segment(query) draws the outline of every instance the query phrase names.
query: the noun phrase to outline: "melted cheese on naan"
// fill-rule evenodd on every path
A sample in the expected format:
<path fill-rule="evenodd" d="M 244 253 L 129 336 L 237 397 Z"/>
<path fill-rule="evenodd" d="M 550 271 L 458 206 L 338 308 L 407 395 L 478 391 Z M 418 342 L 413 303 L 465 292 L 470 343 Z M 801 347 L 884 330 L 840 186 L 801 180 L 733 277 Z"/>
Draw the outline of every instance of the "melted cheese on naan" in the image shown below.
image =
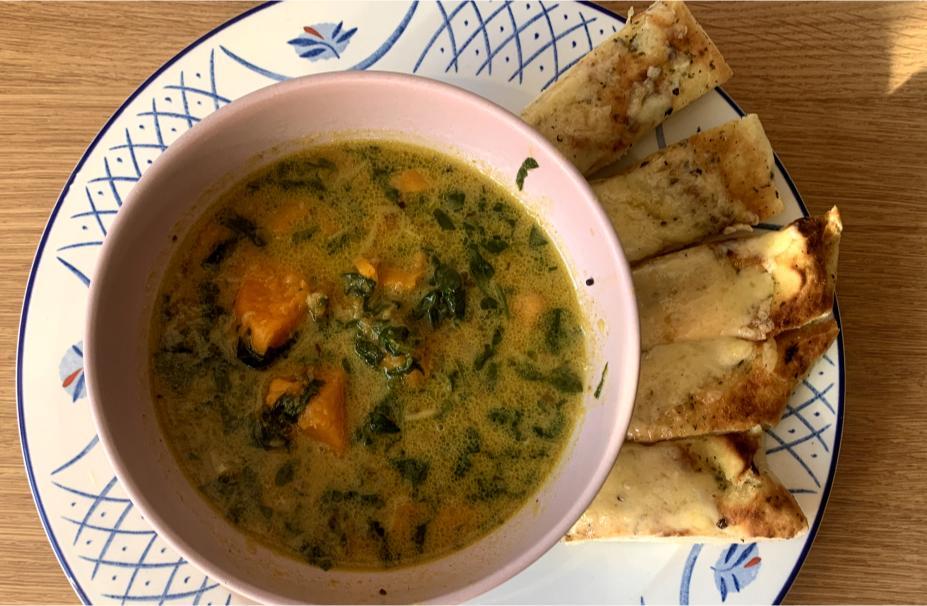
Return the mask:
<path fill-rule="evenodd" d="M 625 443 L 605 483 L 591 505 L 566 535 L 566 541 L 672 538 L 703 541 L 708 540 L 789 539 L 807 530 L 807 520 L 792 495 L 766 470 L 759 449 L 762 432 L 758 428 L 749 432 L 660 442 L 650 445 Z"/>
<path fill-rule="evenodd" d="M 797 328 L 830 311 L 833 301 L 838 244 L 842 225 L 835 207 L 824 216 L 801 219 L 778 231 L 758 236 L 702 245 L 649 260 L 633 270 L 633 278 L 640 315 L 642 349 L 646 351 L 659 344 L 727 337 L 760 341 L 786 330 Z"/>
<path fill-rule="evenodd" d="M 629 441 L 646 442 L 746 430 L 756 425 L 770 427 L 779 422 L 792 391 L 829 347 L 838 333 L 837 324 L 832 317 L 796 329 L 761 342 L 753 342 L 731 337 L 658 345 L 642 355 L 639 385 L 634 410 L 627 434 Z"/>

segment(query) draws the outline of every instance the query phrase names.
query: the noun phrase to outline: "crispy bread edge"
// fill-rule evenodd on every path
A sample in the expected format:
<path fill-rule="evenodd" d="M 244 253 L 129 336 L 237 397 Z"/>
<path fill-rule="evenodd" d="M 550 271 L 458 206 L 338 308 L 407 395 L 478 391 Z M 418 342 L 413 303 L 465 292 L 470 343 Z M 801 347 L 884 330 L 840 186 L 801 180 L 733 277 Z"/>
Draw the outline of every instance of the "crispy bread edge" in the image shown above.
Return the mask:
<path fill-rule="evenodd" d="M 657 419 L 650 428 L 635 425 L 633 416 L 627 439 L 635 442 L 646 443 L 702 435 L 746 431 L 755 426 L 772 427 L 780 421 L 791 392 L 832 344 L 839 331 L 836 321 L 831 316 L 794 330 L 784 332 L 775 337 L 777 360 L 774 370 L 768 369 L 760 353 L 745 369 L 730 373 L 723 381 L 728 384 L 720 397 L 709 398 L 702 392 L 692 394 L 692 406 L 679 406 Z M 718 385 L 712 385 L 710 391 L 718 392 Z"/>
<path fill-rule="evenodd" d="M 678 529 L 664 535 L 621 535 L 616 532 L 609 536 L 596 536 L 596 530 L 589 527 L 573 530 L 564 538 L 568 542 L 595 540 L 701 542 L 753 540 L 784 540 L 794 538 L 808 529 L 808 522 L 796 500 L 766 468 L 762 450 L 762 430 L 757 427 L 750 431 L 714 436 L 704 436 L 683 440 L 661 442 L 652 445 L 628 444 L 632 448 L 678 448 L 693 465 L 693 473 L 705 473 L 695 470 L 705 465 L 710 466 L 723 487 L 722 491 L 709 495 L 698 495 L 714 499 L 720 518 L 710 531 L 686 533 Z"/>
<path fill-rule="evenodd" d="M 775 302 L 770 314 L 773 326 L 779 331 L 804 325 L 809 321 L 830 312 L 833 307 L 840 239 L 842 231 L 842 222 L 837 207 L 834 207 L 824 215 L 799 219 L 784 229 L 795 227 L 805 240 L 805 255 L 801 258 L 810 261 L 805 265 L 796 265 L 792 268 L 802 276 L 803 286 L 798 296 L 782 301 Z"/>

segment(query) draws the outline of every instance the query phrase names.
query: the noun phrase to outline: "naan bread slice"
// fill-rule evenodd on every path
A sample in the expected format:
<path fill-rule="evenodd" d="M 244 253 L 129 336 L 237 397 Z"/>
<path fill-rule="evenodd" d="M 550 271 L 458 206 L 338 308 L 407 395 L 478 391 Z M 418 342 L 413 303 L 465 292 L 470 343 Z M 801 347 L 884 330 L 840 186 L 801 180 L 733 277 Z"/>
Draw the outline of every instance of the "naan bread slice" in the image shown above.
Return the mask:
<path fill-rule="evenodd" d="M 757 428 L 750 432 L 659 442 L 651 445 L 625 443 L 603 487 L 589 507 L 566 535 L 566 541 L 644 539 L 670 538 L 698 541 L 732 541 L 767 539 L 790 539 L 808 530 L 807 520 L 794 498 L 765 467 L 761 449 L 762 432 Z"/>
<path fill-rule="evenodd" d="M 758 341 L 801 326 L 831 311 L 833 303 L 839 240 L 842 228 L 839 212 L 835 207 L 825 215 L 800 219 L 778 231 L 756 236 L 701 245 L 652 259 L 637 266 L 632 273 L 639 310 L 643 352 L 661 344 L 726 337 L 736 337 Z"/>
<path fill-rule="evenodd" d="M 590 183 L 618 234 L 626 256 L 631 263 L 688 246 L 744 225 L 754 225 L 781 212 L 783 205 L 773 181 L 774 158 L 772 149 L 758 117 L 753 114 L 695 135 L 686 140 L 660 150 L 622 174 Z"/>
<path fill-rule="evenodd" d="M 779 422 L 792 391 L 835 340 L 839 329 L 832 316 L 761 342 L 748 341 L 731 337 L 658 345 L 642 355 L 640 378 L 634 410 L 627 434 L 628 439 L 637 442 L 649 442 L 711 434 L 745 431 L 757 425 L 772 427 Z"/>
<path fill-rule="evenodd" d="M 613 36 L 599 44 L 529 105 L 522 113 L 522 118 L 549 140 L 584 174 L 590 174 L 620 158 L 630 146 L 665 120 L 672 112 L 677 111 L 729 79 L 733 73 L 715 46 L 695 20 L 684 3 L 658 0 L 645 11 L 632 16 L 626 25 Z"/>

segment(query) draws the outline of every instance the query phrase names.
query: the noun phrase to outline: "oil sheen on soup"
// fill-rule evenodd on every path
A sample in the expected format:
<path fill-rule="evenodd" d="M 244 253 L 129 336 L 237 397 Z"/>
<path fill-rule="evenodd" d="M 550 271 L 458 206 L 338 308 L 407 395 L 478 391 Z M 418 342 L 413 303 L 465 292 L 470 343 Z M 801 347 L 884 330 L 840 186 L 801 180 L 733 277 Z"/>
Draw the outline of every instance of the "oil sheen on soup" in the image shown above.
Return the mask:
<path fill-rule="evenodd" d="M 311 148 L 261 169 L 223 195 L 177 250 L 163 281 L 152 318 L 149 373 L 162 430 L 186 475 L 231 523 L 267 545 L 321 567 L 379 568 L 413 563 L 460 548 L 492 530 L 529 501 L 555 465 L 573 429 L 584 391 L 585 337 L 576 292 L 555 246 L 509 192 L 468 165 L 430 150 L 398 143 L 352 141 Z"/>

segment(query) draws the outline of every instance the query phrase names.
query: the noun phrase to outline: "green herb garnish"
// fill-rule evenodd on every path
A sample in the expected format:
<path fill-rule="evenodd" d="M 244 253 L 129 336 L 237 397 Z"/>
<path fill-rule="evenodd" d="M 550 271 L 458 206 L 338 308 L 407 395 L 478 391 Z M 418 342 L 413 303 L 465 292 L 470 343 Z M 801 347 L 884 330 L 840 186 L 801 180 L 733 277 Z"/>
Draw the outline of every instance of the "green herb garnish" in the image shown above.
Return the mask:
<path fill-rule="evenodd" d="M 600 396 L 604 386 L 604 382 L 608 371 L 608 363 L 606 362 L 601 375 L 600 380 L 594 392 L 594 396 L 597 400 Z"/>
<path fill-rule="evenodd" d="M 539 166 L 538 162 L 533 157 L 527 157 L 518 170 L 516 177 L 516 184 L 520 192 L 522 189 L 523 191 L 524 181 L 529 171 L 538 168 Z"/>
<path fill-rule="evenodd" d="M 443 230 L 450 231 L 455 230 L 456 228 L 452 220 L 442 209 L 436 209 L 433 211 L 433 215 L 439 225 Z"/>

